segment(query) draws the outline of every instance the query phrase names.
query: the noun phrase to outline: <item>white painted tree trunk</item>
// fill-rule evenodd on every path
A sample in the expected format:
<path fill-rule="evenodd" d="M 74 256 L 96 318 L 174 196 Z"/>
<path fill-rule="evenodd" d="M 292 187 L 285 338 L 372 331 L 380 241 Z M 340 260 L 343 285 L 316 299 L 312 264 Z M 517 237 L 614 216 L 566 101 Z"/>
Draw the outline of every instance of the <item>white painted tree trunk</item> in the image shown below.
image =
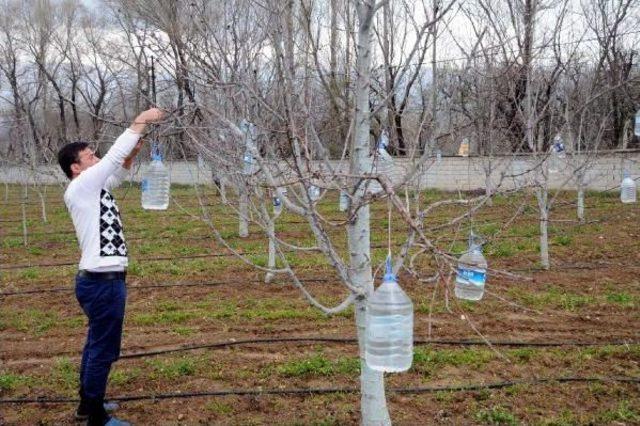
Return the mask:
<path fill-rule="evenodd" d="M 583 223 L 585 219 L 584 212 L 585 207 L 584 202 L 584 188 L 580 185 L 579 184 L 577 195 L 577 214 L 578 220 L 582 223 Z"/>
<path fill-rule="evenodd" d="M 41 205 L 41 215 L 43 223 L 48 223 L 46 209 L 45 195 L 39 190 L 37 190 L 38 195 L 40 199 Z"/>
<path fill-rule="evenodd" d="M 269 221 L 268 226 L 269 243 L 268 246 L 268 262 L 267 266 L 271 269 L 275 269 L 276 265 L 276 252 L 275 229 L 275 222 L 280 215 L 280 213 L 275 213 L 273 218 Z M 267 272 L 265 278 L 265 283 L 269 284 L 273 279 L 275 275 L 271 272 Z"/>
<path fill-rule="evenodd" d="M 373 283 L 370 250 L 370 212 L 368 204 L 356 210 L 355 218 L 348 226 L 348 244 L 350 260 L 350 277 L 354 286 L 363 290 L 364 296 L 356 299 L 355 314 L 361 364 L 361 423 L 367 426 L 390 425 L 391 422 L 386 404 L 383 373 L 371 370 L 366 364 L 365 358 L 366 312 L 366 302 L 373 292 Z M 353 175 L 365 172 L 369 150 L 369 136 L 371 120 L 369 106 L 372 20 L 375 13 L 375 1 L 358 1 L 356 4 L 358 19 L 357 60 L 356 64 L 357 74 L 355 100 L 354 141 L 352 145 L 350 168 Z M 354 203 L 360 205 L 365 189 L 361 184 L 355 193 Z"/>
<path fill-rule="evenodd" d="M 245 189 L 241 189 L 239 196 L 239 237 L 244 238 L 248 237 L 249 233 L 248 217 L 249 211 L 249 199 L 248 194 Z"/>
<path fill-rule="evenodd" d="M 21 207 L 22 216 L 23 236 L 23 243 L 24 247 L 27 247 L 28 243 L 27 219 L 26 212 L 26 206 L 28 202 L 28 188 L 25 183 L 23 186 L 23 193 Z"/>
<path fill-rule="evenodd" d="M 550 269 L 548 234 L 548 191 L 546 187 L 544 188 L 540 188 L 536 191 L 536 195 L 539 207 L 540 216 L 539 220 L 540 236 L 540 261 L 543 269 Z"/>

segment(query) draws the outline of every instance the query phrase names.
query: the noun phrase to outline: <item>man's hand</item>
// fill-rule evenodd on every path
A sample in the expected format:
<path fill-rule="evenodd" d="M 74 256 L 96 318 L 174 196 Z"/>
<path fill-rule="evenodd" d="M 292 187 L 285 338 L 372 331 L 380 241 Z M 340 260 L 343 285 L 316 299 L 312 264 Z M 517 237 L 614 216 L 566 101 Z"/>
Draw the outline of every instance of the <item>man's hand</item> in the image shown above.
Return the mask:
<path fill-rule="evenodd" d="M 164 111 L 158 108 L 152 108 L 139 114 L 131 125 L 129 129 L 139 134 L 143 133 L 147 125 L 150 124 L 157 123 L 163 120 L 166 115 Z"/>
<path fill-rule="evenodd" d="M 126 170 L 130 170 L 131 167 L 135 158 L 140 151 L 144 143 L 144 139 L 141 138 L 136 145 L 132 150 L 130 154 L 126 157 L 123 163 L 122 167 L 126 169 Z"/>

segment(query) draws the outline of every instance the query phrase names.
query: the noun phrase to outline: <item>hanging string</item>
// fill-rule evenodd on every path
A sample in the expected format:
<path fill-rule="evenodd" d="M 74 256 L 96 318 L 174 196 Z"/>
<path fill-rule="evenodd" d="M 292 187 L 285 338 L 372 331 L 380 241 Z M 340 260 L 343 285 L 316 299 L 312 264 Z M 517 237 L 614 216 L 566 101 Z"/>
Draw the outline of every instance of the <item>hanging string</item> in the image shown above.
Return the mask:
<path fill-rule="evenodd" d="M 470 191 L 471 187 L 471 177 L 470 173 L 471 165 L 471 157 L 469 154 L 467 157 L 467 190 Z M 468 216 L 469 228 L 469 236 L 473 235 L 473 227 L 474 223 L 473 219 L 473 209 L 471 205 L 471 209 Z M 470 141 L 469 143 L 469 152 L 470 150 Z"/>
<path fill-rule="evenodd" d="M 388 258 L 391 258 L 391 201 L 389 197 L 388 199 L 388 249 Z"/>

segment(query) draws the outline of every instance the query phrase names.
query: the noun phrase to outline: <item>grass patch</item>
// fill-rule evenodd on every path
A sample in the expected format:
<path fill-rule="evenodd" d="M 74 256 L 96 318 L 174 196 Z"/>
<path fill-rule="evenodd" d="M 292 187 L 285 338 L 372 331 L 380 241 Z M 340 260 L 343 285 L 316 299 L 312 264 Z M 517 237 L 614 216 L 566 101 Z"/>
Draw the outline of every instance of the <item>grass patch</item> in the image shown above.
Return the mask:
<path fill-rule="evenodd" d="M 494 425 L 502 425 L 515 426 L 519 423 L 515 415 L 506 409 L 500 406 L 497 406 L 492 408 L 479 411 L 474 415 L 475 419 L 483 424 Z"/>
<path fill-rule="evenodd" d="M 342 357 L 334 361 L 328 359 L 322 354 L 318 353 L 308 357 L 293 361 L 288 362 L 277 367 L 276 372 L 280 375 L 286 377 L 300 377 L 323 376 L 332 376 L 336 374 L 340 374 L 353 376 L 359 374 L 360 370 L 360 361 L 359 357 L 347 358 Z"/>
<path fill-rule="evenodd" d="M 29 377 L 27 376 L 20 375 L 9 373 L 0 373 L 0 390 L 13 390 L 25 383 L 29 382 Z"/>
<path fill-rule="evenodd" d="M 181 377 L 194 375 L 196 371 L 196 360 L 188 357 L 184 357 L 179 359 L 157 360 L 150 360 L 146 361 L 147 365 L 151 366 L 154 371 L 151 375 L 154 378 L 173 379 Z"/>
<path fill-rule="evenodd" d="M 79 378 L 78 366 L 69 359 L 67 358 L 60 358 L 56 363 L 51 373 L 51 378 L 56 390 L 62 390 L 68 393 L 76 392 Z"/>
<path fill-rule="evenodd" d="M 140 368 L 135 368 L 128 370 L 119 369 L 117 366 L 110 372 L 109 379 L 109 383 L 117 386 L 121 386 L 133 382 L 140 377 L 142 372 Z"/>
<path fill-rule="evenodd" d="M 552 244 L 563 246 L 569 246 L 573 241 L 572 237 L 571 237 L 567 235 L 561 235 L 554 237 L 552 241 Z"/>
<path fill-rule="evenodd" d="M 231 414 L 234 410 L 231 404 L 219 401 L 211 401 L 206 404 L 205 407 L 206 410 L 216 414 L 222 415 L 226 415 Z"/>
<path fill-rule="evenodd" d="M 625 400 L 620 402 L 616 408 L 604 411 L 598 414 L 596 424 L 607 424 L 615 422 L 631 422 L 636 424 L 640 422 L 640 409 L 637 407 L 632 407 L 629 401 Z"/>
<path fill-rule="evenodd" d="M 433 375 L 435 371 L 439 370 L 444 366 L 451 366 L 458 367 L 467 366 L 475 368 L 480 368 L 496 356 L 490 351 L 483 349 L 469 349 L 453 350 L 445 349 L 437 350 L 430 348 L 415 348 L 412 368 L 429 376 Z"/>
<path fill-rule="evenodd" d="M 614 304 L 624 307 L 635 307 L 636 303 L 635 297 L 625 292 L 619 293 L 610 293 L 606 295 L 606 302 Z"/>

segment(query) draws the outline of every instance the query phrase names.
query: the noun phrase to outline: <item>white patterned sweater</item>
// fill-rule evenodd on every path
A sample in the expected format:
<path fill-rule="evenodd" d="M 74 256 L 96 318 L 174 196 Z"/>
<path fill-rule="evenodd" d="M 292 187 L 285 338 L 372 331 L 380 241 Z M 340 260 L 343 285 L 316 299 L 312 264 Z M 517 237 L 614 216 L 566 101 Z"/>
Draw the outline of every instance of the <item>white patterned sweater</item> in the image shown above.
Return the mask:
<path fill-rule="evenodd" d="M 119 185 L 127 174 L 127 170 L 122 167 L 123 162 L 138 142 L 140 135 L 128 129 L 120 135 L 104 157 L 96 164 L 83 171 L 70 182 L 64 194 L 64 200 L 73 222 L 81 251 L 81 258 L 78 269 L 97 272 L 116 271 L 123 271 L 128 264 L 127 251 L 120 212 L 114 198 L 109 191 Z"/>

